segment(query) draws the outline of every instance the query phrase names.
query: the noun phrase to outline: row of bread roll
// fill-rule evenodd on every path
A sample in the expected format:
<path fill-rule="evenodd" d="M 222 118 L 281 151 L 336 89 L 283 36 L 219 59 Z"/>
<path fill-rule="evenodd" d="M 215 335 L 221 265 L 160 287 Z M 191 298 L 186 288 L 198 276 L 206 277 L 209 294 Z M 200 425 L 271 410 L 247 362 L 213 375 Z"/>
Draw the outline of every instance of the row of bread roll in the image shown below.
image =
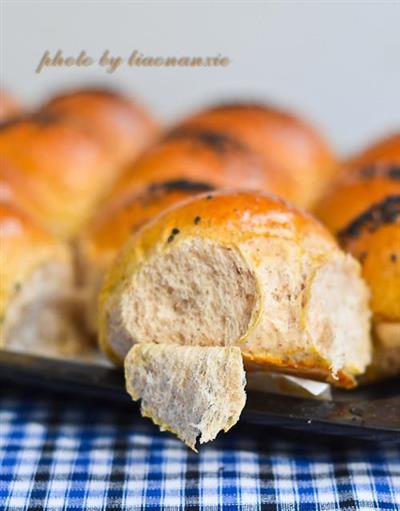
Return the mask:
<path fill-rule="evenodd" d="M 238 348 L 247 368 L 288 372 L 322 380 L 346 387 L 354 386 L 356 377 L 364 372 L 371 359 L 368 295 L 357 261 L 340 250 L 334 239 L 315 219 L 260 191 L 273 192 L 301 206 L 310 207 L 334 179 L 338 167 L 327 144 L 312 128 L 294 116 L 263 106 L 237 104 L 212 108 L 182 121 L 132 163 L 122 165 L 129 157 L 117 154 L 129 137 L 117 144 L 118 123 L 106 135 L 114 115 L 104 105 L 119 101 L 115 95 L 93 91 L 63 96 L 50 102 L 39 114 L 5 124 L 0 135 L 0 151 L 4 157 L 2 190 L 5 199 L 30 211 L 36 219 L 63 239 L 76 239 L 91 325 L 97 327 L 96 300 L 104 273 L 109 269 L 100 305 L 100 334 L 102 349 L 120 364 L 132 345 L 140 345 L 128 358 L 127 379 L 134 378 L 140 388 L 130 386 L 132 396 L 144 396 L 146 384 L 141 373 L 131 373 L 143 365 L 150 372 L 164 355 L 172 361 L 185 354 L 189 365 L 208 356 L 207 349 L 234 347 L 234 352 L 214 352 L 223 361 L 235 360 L 233 373 L 224 384 L 232 380 L 239 392 L 243 375 L 237 362 Z M 150 412 L 161 424 L 166 411 L 158 416 L 152 405 L 160 398 L 152 387 L 147 394 Z M 255 191 L 211 193 L 212 188 L 241 188 Z M 155 354 L 151 344 L 167 343 L 172 350 Z M 215 426 L 206 421 L 208 426 L 200 429 L 206 438 L 214 436 Z M 225 413 L 217 428 L 229 427 L 231 420 Z M 193 445 L 193 437 L 182 427 L 179 434 Z M 217 365 L 204 384 L 210 385 L 218 375 Z M 5 324 L 14 307 L 5 306 Z M 191 346 L 201 350 L 186 352 L 176 348 Z M 199 409 L 206 409 L 213 404 L 203 400 Z M 163 388 L 163 378 L 155 380 Z M 122 255 L 114 259 L 123 245 Z M 35 303 L 34 292 L 28 295 Z"/>

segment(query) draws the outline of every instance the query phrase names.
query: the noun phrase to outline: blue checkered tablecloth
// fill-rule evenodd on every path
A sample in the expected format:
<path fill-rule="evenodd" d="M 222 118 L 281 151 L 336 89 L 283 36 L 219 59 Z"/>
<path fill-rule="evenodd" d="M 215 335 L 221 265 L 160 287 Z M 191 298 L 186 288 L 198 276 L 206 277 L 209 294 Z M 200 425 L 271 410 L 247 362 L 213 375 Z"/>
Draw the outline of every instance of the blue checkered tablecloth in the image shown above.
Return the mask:
<path fill-rule="evenodd" d="M 148 421 L 140 418 L 134 405 L 111 405 L 95 399 L 78 400 L 60 395 L 39 393 L 33 389 L 15 390 L 2 384 L 0 400 L 0 510 L 82 510 L 191 509 L 219 509 L 346 510 L 400 510 L 400 447 L 372 445 L 352 446 L 321 444 L 310 438 L 305 443 L 304 438 L 285 439 L 269 430 L 258 429 L 256 433 L 243 425 L 201 449 L 199 455 L 191 452 L 171 436 L 159 433 Z"/>

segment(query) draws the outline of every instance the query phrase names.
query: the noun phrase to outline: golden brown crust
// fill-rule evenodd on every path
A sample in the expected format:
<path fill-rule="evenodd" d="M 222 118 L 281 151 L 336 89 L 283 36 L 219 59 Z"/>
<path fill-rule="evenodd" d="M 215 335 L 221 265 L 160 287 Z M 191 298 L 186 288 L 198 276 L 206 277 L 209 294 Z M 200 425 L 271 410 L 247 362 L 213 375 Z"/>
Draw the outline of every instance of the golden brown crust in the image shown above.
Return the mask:
<path fill-rule="evenodd" d="M 371 306 L 374 316 L 375 324 L 381 320 L 400 321 L 400 194 L 387 197 L 380 202 L 374 204 L 339 232 L 339 239 L 343 247 L 359 259 L 362 265 L 364 278 L 372 291 Z"/>
<path fill-rule="evenodd" d="M 72 126 L 61 119 L 47 114 L 41 114 L 18 119 L 0 126 L 0 158 L 2 180 L 9 186 L 11 194 L 19 205 L 28 209 L 38 219 L 55 233 L 63 237 L 74 235 L 81 226 L 86 222 L 104 191 L 114 179 L 113 168 L 97 141 L 85 130 Z"/>
<path fill-rule="evenodd" d="M 307 364 L 304 360 L 298 363 L 288 362 L 282 364 L 282 361 L 271 357 L 261 356 L 257 356 L 247 353 L 243 353 L 244 364 L 247 371 L 277 371 L 285 374 L 303 377 L 319 381 L 332 383 L 333 385 L 349 389 L 356 387 L 356 380 L 354 376 L 345 371 L 339 370 L 334 378 L 331 369 L 327 362 L 320 356 L 311 357 Z"/>
<path fill-rule="evenodd" d="M 350 173 L 344 174 L 315 207 L 315 214 L 334 232 L 336 232 L 344 227 L 354 220 L 356 216 L 360 215 L 371 206 L 376 203 L 381 201 L 389 195 L 400 194 L 400 165 L 382 164 L 374 164 L 359 168 Z"/>
<path fill-rule="evenodd" d="M 346 167 L 350 170 L 355 170 L 369 165 L 378 163 L 395 165 L 394 164 L 400 165 L 400 132 L 395 132 L 379 140 L 368 147 L 363 151 L 353 157 L 346 163 Z"/>
<path fill-rule="evenodd" d="M 302 120 L 288 113 L 278 109 L 259 104 L 246 104 L 235 103 L 223 105 L 206 110 L 185 120 L 178 126 L 177 130 L 182 133 L 186 130 L 215 130 L 235 138 L 261 156 L 264 162 L 264 172 L 269 175 L 270 169 L 281 168 L 286 175 L 287 189 L 281 191 L 282 196 L 300 206 L 309 207 L 332 180 L 336 173 L 336 163 L 332 152 L 328 145 L 314 129 Z M 276 193 L 274 189 L 263 188 Z"/>
<path fill-rule="evenodd" d="M 163 211 L 181 201 L 207 191 L 211 191 L 212 187 L 206 183 L 194 181 L 177 180 L 155 183 L 148 187 L 141 193 L 124 196 L 105 207 L 92 221 L 79 239 L 80 254 L 84 265 L 91 265 L 92 271 L 95 267 L 102 272 L 108 266 L 129 236 L 138 231 L 140 227 Z"/>
<path fill-rule="evenodd" d="M 83 125 L 93 133 L 109 153 L 117 167 L 131 160 L 135 159 L 156 135 L 158 131 L 158 124 L 143 107 L 128 97 L 108 89 L 89 88 L 68 92 L 54 97 L 43 107 L 44 111 L 60 115 L 74 123 Z"/>
<path fill-rule="evenodd" d="M 372 291 L 371 305 L 375 323 L 383 319 L 392 320 L 400 320 L 400 167 L 396 165 L 376 164 L 371 166 L 364 167 L 344 176 L 320 203 L 316 209 L 317 216 L 337 235 L 341 245 L 362 263 L 363 275 Z"/>
<path fill-rule="evenodd" d="M 113 200 L 127 194 L 137 193 L 152 183 L 182 179 L 209 183 L 213 186 L 221 188 L 238 188 L 258 190 L 266 190 L 279 194 L 287 192 L 289 185 L 284 173 L 280 167 L 271 165 L 270 172 L 266 175 L 261 157 L 244 144 L 238 142 L 235 138 L 216 131 L 207 130 L 182 136 L 172 136 L 168 137 L 145 152 L 135 163 L 127 167 L 111 192 L 109 200 Z"/>
<path fill-rule="evenodd" d="M 176 237 L 182 232 L 186 236 L 195 235 L 198 229 L 207 234 L 212 239 L 217 238 L 223 243 L 226 239 L 231 243 L 248 240 L 257 235 L 260 230 L 286 229 L 295 240 L 297 236 L 317 238 L 322 242 L 336 246 L 334 239 L 312 216 L 291 206 L 283 200 L 273 195 L 252 193 L 244 191 L 238 192 L 221 191 L 203 194 L 187 202 L 182 206 L 169 209 L 163 216 L 161 222 L 154 222 L 140 234 L 141 257 L 157 243 L 161 242 L 172 243 L 171 236 Z M 179 233 L 175 233 L 175 229 L 179 229 Z M 138 243 L 136 238 L 135 244 L 137 248 Z"/>

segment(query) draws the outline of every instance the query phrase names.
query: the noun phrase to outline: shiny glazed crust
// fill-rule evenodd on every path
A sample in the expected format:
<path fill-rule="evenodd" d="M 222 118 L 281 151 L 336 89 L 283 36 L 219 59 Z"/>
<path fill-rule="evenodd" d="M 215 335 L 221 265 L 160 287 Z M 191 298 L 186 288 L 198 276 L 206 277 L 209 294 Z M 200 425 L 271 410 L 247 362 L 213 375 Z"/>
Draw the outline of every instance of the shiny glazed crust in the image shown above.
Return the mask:
<path fill-rule="evenodd" d="M 400 194 L 400 165 L 378 164 L 363 166 L 351 173 L 346 173 L 339 180 L 319 202 L 315 207 L 314 211 L 318 218 L 332 231 L 336 233 L 343 228 L 372 205 L 381 201 L 389 195 Z"/>
<path fill-rule="evenodd" d="M 371 304 L 375 323 L 383 320 L 400 321 L 400 165 L 375 164 L 361 168 L 343 177 L 316 208 L 316 214 L 329 229 L 336 233 L 342 246 L 361 262 L 364 276 L 372 292 Z"/>
<path fill-rule="evenodd" d="M 374 203 L 345 227 L 338 232 L 340 244 L 362 263 L 363 275 L 372 292 L 371 303 L 375 323 L 382 321 L 400 321 L 400 194 L 388 196 L 378 203 Z"/>
<path fill-rule="evenodd" d="M 78 242 L 80 255 L 84 266 L 90 271 L 96 268 L 100 271 L 104 271 L 114 258 L 118 251 L 129 237 L 136 232 L 146 223 L 165 210 L 181 201 L 213 189 L 210 185 L 202 182 L 179 180 L 155 183 L 144 189 L 141 193 L 129 195 L 125 194 L 122 198 L 113 202 L 104 208 L 91 222 L 79 238 Z"/>

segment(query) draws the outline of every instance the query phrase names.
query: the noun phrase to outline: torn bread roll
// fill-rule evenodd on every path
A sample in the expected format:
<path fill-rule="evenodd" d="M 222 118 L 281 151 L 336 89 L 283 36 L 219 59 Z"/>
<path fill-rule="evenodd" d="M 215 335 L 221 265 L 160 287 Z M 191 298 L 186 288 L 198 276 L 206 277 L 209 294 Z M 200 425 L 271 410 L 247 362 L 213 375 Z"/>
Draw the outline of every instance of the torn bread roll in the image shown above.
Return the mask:
<path fill-rule="evenodd" d="M 3 196 L 7 195 L 11 203 L 15 203 L 29 212 L 48 229 L 59 237 L 68 238 L 74 235 L 89 219 L 106 189 L 114 179 L 114 169 L 98 142 L 87 131 L 67 123 L 58 117 L 41 114 L 24 117 L 0 125 L 0 184 Z"/>
<path fill-rule="evenodd" d="M 72 264 L 68 248 L 43 230 L 34 220 L 21 210 L 10 204 L 0 203 L 0 347 L 12 350 L 39 354 L 43 356 L 75 356 L 84 352 L 87 347 L 86 342 L 81 334 L 77 314 L 77 304 L 73 286 Z"/>
<path fill-rule="evenodd" d="M 380 164 L 367 167 L 343 178 L 321 203 L 316 211 L 320 218 L 337 236 L 343 248 L 355 256 L 361 263 L 363 276 L 371 291 L 371 307 L 373 315 L 373 328 L 375 351 L 372 365 L 368 373 L 371 378 L 396 374 L 400 374 L 400 167 Z"/>
<path fill-rule="evenodd" d="M 336 176 L 337 166 L 333 152 L 324 138 L 308 123 L 299 117 L 287 112 L 269 105 L 237 102 L 224 104 L 206 109 L 186 119 L 173 131 L 171 135 L 180 136 L 204 130 L 215 130 L 235 139 L 248 147 L 261 157 L 264 163 L 264 172 L 267 177 L 276 168 L 280 168 L 286 180 L 286 189 L 276 191 L 265 186 L 263 190 L 276 193 L 302 207 L 310 208 Z"/>
<path fill-rule="evenodd" d="M 93 219 L 79 237 L 77 244 L 78 250 L 79 266 L 85 295 L 87 299 L 87 318 L 89 329 L 93 332 L 97 330 L 97 304 L 103 278 L 106 271 L 114 260 L 120 249 L 130 236 L 136 232 L 146 223 L 168 208 L 186 199 L 207 191 L 211 191 L 212 187 L 206 183 L 202 182 L 183 180 L 174 180 L 155 183 L 149 186 L 140 193 L 125 196 L 104 207 Z"/>
<path fill-rule="evenodd" d="M 143 343 L 134 346 L 129 352 L 125 360 L 125 378 L 127 391 L 135 401 L 141 399 L 141 412 L 143 416 L 148 417 L 164 431 L 172 432 L 187 445 L 196 451 L 196 441 L 203 443 L 213 440 L 221 430 L 226 432 L 238 421 L 246 400 L 245 388 L 246 378 L 240 349 L 236 347 L 210 347 L 186 346 L 166 344 Z"/>
<path fill-rule="evenodd" d="M 127 243 L 106 277 L 99 304 L 99 335 L 101 348 L 117 363 L 121 363 L 133 344 L 143 342 L 206 346 L 240 346 L 247 368 L 285 372 L 330 382 L 348 388 L 355 384 L 354 376 L 363 373 L 370 360 L 368 292 L 362 279 L 358 262 L 340 250 L 332 236 L 312 217 L 291 207 L 275 197 L 249 192 L 220 192 L 200 196 L 172 208 L 145 226 Z"/>
<path fill-rule="evenodd" d="M 41 108 L 44 112 L 61 116 L 75 124 L 87 128 L 100 142 L 107 151 L 116 167 L 116 172 L 126 163 L 136 158 L 140 153 L 155 137 L 158 133 L 159 129 L 156 122 L 145 108 L 129 97 L 110 89 L 93 87 L 89 88 L 69 91 L 51 98 L 49 102 Z"/>

